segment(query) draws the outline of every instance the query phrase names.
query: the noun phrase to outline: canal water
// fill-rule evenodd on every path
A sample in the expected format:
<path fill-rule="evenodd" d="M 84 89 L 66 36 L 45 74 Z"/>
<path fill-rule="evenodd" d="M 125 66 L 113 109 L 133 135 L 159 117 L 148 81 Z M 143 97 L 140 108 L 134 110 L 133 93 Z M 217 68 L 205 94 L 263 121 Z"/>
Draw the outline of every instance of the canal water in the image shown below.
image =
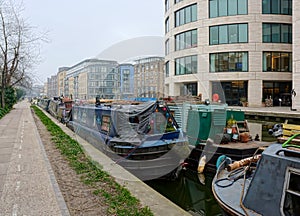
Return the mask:
<path fill-rule="evenodd" d="M 174 180 L 164 180 L 160 179 L 144 182 L 167 198 L 185 210 L 193 215 L 208 216 L 218 216 L 222 215 L 221 210 L 213 196 L 211 189 L 211 183 L 213 178 L 213 174 L 205 175 L 205 177 L 199 176 L 196 171 L 187 170 L 183 170 L 180 174 L 178 179 Z M 249 129 L 250 133 L 253 138 L 258 135 L 261 141 L 274 142 L 277 140 L 275 138 L 268 134 L 268 130 L 276 123 L 274 122 L 267 122 L 249 121 Z"/>
<path fill-rule="evenodd" d="M 203 180 L 203 176 L 199 177 L 198 176 L 197 172 L 189 170 L 183 170 L 179 176 L 176 180 L 167 180 L 159 179 L 145 182 L 154 189 L 173 202 L 185 210 L 193 215 L 208 216 L 217 216 L 222 215 L 221 210 L 213 196 L 211 189 L 212 175 L 207 175 Z M 203 182 L 204 184 L 200 183 Z"/>

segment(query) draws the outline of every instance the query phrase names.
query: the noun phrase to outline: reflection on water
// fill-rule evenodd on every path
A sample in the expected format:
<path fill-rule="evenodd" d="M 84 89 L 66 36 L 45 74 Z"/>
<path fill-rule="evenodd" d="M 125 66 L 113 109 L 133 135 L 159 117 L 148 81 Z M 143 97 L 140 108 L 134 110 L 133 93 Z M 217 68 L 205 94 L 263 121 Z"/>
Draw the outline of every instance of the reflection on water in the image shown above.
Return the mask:
<path fill-rule="evenodd" d="M 279 122 L 274 122 L 260 121 L 256 121 L 250 120 L 252 121 L 248 121 L 248 123 L 250 134 L 253 138 L 258 134 L 261 140 L 262 141 L 271 142 L 275 142 L 276 140 L 276 138 L 271 135 L 268 134 L 268 130 L 271 128 L 273 128 L 274 124 L 278 123 Z"/>
<path fill-rule="evenodd" d="M 213 216 L 222 215 L 221 210 L 214 198 L 211 189 L 212 176 L 206 176 L 204 180 L 205 185 L 201 184 L 197 173 L 195 172 L 186 170 L 181 172 L 178 179 L 172 181 L 159 179 L 145 182 L 154 189 L 173 202 L 179 206 L 193 215 Z"/>

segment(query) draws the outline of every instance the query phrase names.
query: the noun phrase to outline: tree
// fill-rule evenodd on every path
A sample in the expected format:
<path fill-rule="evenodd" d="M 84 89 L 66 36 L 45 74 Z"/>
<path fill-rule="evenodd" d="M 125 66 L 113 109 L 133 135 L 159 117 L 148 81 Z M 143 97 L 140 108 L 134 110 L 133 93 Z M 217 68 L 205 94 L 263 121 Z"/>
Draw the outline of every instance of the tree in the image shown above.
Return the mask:
<path fill-rule="evenodd" d="M 19 85 L 23 86 L 31 83 L 29 74 L 30 70 L 38 58 L 40 45 L 43 40 L 43 36 L 36 36 L 33 32 L 33 28 L 25 22 L 21 15 L 21 11 L 22 5 L 17 5 L 9 0 L 0 0 L 0 62 L 1 96 L 0 100 L 2 109 L 5 107 L 5 92 L 11 90 L 14 86 Z"/>

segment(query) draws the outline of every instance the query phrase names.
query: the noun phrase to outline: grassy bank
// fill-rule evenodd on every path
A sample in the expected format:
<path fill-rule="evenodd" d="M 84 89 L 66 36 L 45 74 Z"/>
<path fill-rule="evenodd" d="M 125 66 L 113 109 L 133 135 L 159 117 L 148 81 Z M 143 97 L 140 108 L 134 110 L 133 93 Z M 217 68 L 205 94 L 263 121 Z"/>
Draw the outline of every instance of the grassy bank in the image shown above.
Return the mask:
<path fill-rule="evenodd" d="M 82 148 L 78 142 L 63 132 L 64 131 L 49 118 L 36 106 L 32 106 L 33 109 L 52 136 L 52 140 L 65 158 L 80 177 L 81 181 L 85 184 L 93 188 L 93 193 L 98 196 L 102 196 L 105 200 L 105 204 L 107 207 L 107 215 L 120 215 L 149 216 L 153 214 L 148 207 L 142 207 L 138 199 L 132 196 L 128 190 L 119 184 L 107 173 L 101 169 L 99 165 L 98 165 L 85 155 Z"/>

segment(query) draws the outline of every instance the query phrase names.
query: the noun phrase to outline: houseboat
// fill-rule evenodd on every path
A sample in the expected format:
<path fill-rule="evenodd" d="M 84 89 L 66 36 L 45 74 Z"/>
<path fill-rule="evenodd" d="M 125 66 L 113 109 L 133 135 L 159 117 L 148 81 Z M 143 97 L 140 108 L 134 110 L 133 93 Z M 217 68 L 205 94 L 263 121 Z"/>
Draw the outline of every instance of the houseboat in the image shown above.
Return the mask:
<path fill-rule="evenodd" d="M 252 156 L 255 151 L 259 148 L 271 144 L 268 142 L 262 142 L 257 134 L 251 134 L 247 120 L 246 121 L 244 112 L 239 109 L 233 109 L 222 103 L 205 103 L 199 104 L 183 103 L 169 108 L 173 111 L 174 115 L 182 125 L 183 130 L 187 134 L 191 151 L 191 153 L 185 161 L 184 165 L 186 168 L 200 172 L 210 172 L 215 173 L 217 160 L 221 155 L 225 154 L 229 156 L 234 160 L 238 160 Z M 198 170 L 201 159 L 205 165 L 204 169 Z"/>
<path fill-rule="evenodd" d="M 212 183 L 212 190 L 215 198 L 223 210 L 230 215 L 270 215 L 274 216 L 285 215 L 300 215 L 300 146 L 289 148 L 288 144 L 282 145 L 277 143 L 271 145 L 259 155 L 255 155 L 252 157 L 239 162 L 231 163 L 229 158 L 224 157 L 221 163 Z"/>
<path fill-rule="evenodd" d="M 170 112 L 167 105 L 163 102 L 158 101 L 142 102 L 124 102 L 116 101 L 108 103 L 102 103 L 96 100 L 96 105 L 74 105 L 72 109 L 72 119 L 66 124 L 70 127 L 79 135 L 133 174 L 142 180 L 149 180 L 159 178 L 171 173 L 174 174 L 179 166 L 190 153 L 187 137 L 183 132 Z"/>

